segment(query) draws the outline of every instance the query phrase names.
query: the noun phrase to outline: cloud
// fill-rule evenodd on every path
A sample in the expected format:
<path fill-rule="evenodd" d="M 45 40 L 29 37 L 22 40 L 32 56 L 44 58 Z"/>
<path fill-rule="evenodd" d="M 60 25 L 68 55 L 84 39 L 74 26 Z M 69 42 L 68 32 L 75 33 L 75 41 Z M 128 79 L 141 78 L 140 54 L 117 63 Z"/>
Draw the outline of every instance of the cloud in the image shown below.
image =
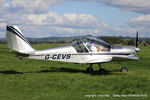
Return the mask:
<path fill-rule="evenodd" d="M 58 0 L 31 0 L 33 1 L 29 0 L 13 0 L 10 2 L 5 1 L 7 0 L 0 0 L 0 23 L 3 23 L 4 22 L 8 24 L 18 24 L 25 23 L 25 24 L 29 23 L 28 20 L 28 15 L 31 14 L 45 14 L 49 12 L 49 7 L 53 6 L 54 5 L 58 4 L 61 2 Z"/>
<path fill-rule="evenodd" d="M 150 5 L 149 7 L 150 3 L 150 0 L 77 0 L 80 1 L 89 1 L 94 2 L 92 1 L 96 2 L 103 3 L 110 6 L 115 7 L 126 10 L 131 11 L 132 11 L 144 14 L 149 14 L 150 12 Z M 76 0 L 71 0 L 74 1 Z"/>
<path fill-rule="evenodd" d="M 118 28 L 112 28 L 108 26 L 105 22 L 103 22 L 89 14 L 88 14 L 66 13 L 62 15 L 57 14 L 57 12 L 51 12 L 49 9 L 50 7 L 61 3 L 60 2 L 59 0 L 26 0 L 14 0 L 10 2 L 8 2 L 5 0 L 0 0 L 0 34 L 1 36 L 5 36 L 5 24 L 7 24 L 18 25 L 25 35 L 29 37 L 39 37 L 58 36 L 70 36 L 89 35 L 119 35 L 128 36 L 128 35 L 132 36 L 134 32 L 134 28 L 129 30 L 122 29 Z M 98 2 L 102 1 L 106 3 L 110 3 L 103 0 L 94 0 Z M 115 1 L 113 0 L 107 0 L 110 1 Z M 120 0 L 117 2 L 121 2 Z"/>
<path fill-rule="evenodd" d="M 1 38 L 5 36 L 4 32 L 5 34 L 5 28 L 6 24 L 4 23 L 0 23 L 0 38 Z"/>
<path fill-rule="evenodd" d="M 142 15 L 136 18 L 131 19 L 128 23 L 131 27 L 139 27 L 150 28 L 150 14 L 146 15 Z"/>
<path fill-rule="evenodd" d="M 38 25 L 47 25 L 56 26 L 63 27 L 78 28 L 94 28 L 107 27 L 107 25 L 105 23 L 101 22 L 97 19 L 92 16 L 93 15 L 81 14 L 72 13 L 61 15 L 61 16 L 59 15 L 55 12 L 50 12 L 46 14 L 36 15 L 38 14 L 32 14 L 28 15 L 28 18 L 30 22 L 35 24 Z"/>
<path fill-rule="evenodd" d="M 60 3 L 60 1 L 58 0 L 13 0 L 10 4 L 10 10 L 14 12 L 18 12 L 29 13 L 36 13 L 38 14 L 41 13 L 39 14 L 43 13 L 47 13 L 49 11 L 49 7 Z"/>
<path fill-rule="evenodd" d="M 91 15 L 83 14 L 77 14 L 73 13 L 61 15 L 59 15 L 55 12 L 50 12 L 46 14 L 32 14 L 28 15 L 28 21 L 25 22 L 28 23 L 23 25 L 27 27 L 23 30 L 25 30 L 29 29 L 30 31 L 29 27 L 34 26 L 34 30 L 32 27 L 33 30 L 31 30 L 33 33 L 32 34 L 36 33 L 41 34 L 40 37 L 42 36 L 43 37 L 50 36 L 69 36 L 84 35 L 88 35 L 90 34 L 101 35 L 97 33 L 103 33 L 103 34 L 107 33 L 108 35 L 107 31 L 110 30 L 106 23 L 102 22 L 95 18 Z M 43 32 L 45 35 L 42 34 Z M 45 33 L 45 32 L 49 32 L 47 33 Z M 32 32 L 28 32 L 30 33 Z M 28 26 L 29 25 L 31 26 Z"/>
<path fill-rule="evenodd" d="M 109 31 L 104 31 L 106 32 L 110 32 L 110 34 L 115 33 L 117 33 L 114 35 L 129 36 L 136 36 L 134 35 L 137 30 L 137 26 L 138 26 L 138 30 L 144 35 L 142 36 L 150 36 L 150 8 L 150 0 L 79 0 L 78 1 L 89 2 L 93 2 L 102 3 L 109 6 L 118 8 L 124 10 L 130 11 L 138 13 L 144 14 L 146 15 L 142 15 L 136 18 L 131 19 L 128 23 L 127 21 L 127 24 L 132 27 L 124 28 L 111 28 L 110 31 L 107 29 Z M 66 0 L 69 1 L 77 1 L 77 0 Z"/>
<path fill-rule="evenodd" d="M 93 17 L 92 15 L 86 14 L 66 13 L 62 15 L 59 15 L 55 12 L 50 12 L 48 8 L 52 6 L 53 5 L 59 4 L 60 1 L 56 0 L 34 0 L 31 2 L 28 0 L 23 1 L 19 0 L 13 0 L 12 2 L 8 2 L 4 1 L 0 3 L 1 4 L 0 8 L 2 8 L 2 10 L 0 10 L 0 25 L 3 23 L 7 24 L 18 25 L 25 35 L 29 37 L 37 37 L 56 36 L 68 36 L 83 35 L 94 34 L 103 33 L 107 33 L 108 35 L 107 31 L 110 30 L 107 24 Z M 5 29 L 5 25 L 1 26 L 1 29 Z M 3 35 L 3 37 L 5 33 L 4 31 Z M 34 2 L 34 6 L 33 4 Z"/>
<path fill-rule="evenodd" d="M 71 28 L 65 27 L 49 26 L 20 26 L 20 27 L 23 32 L 23 33 L 27 33 L 24 35 L 31 37 L 37 37 L 35 38 L 42 37 L 47 37 L 54 36 L 52 37 L 60 36 L 58 37 L 71 36 L 79 36 L 83 35 L 81 36 L 86 35 L 100 35 L 97 31 L 96 29 L 85 29 Z M 99 29 L 98 31 L 100 31 Z"/>
<path fill-rule="evenodd" d="M 134 28 L 139 31 L 140 31 L 140 33 L 142 37 L 145 36 L 150 37 L 150 14 L 146 14 L 148 15 L 142 15 L 136 18 L 131 19 L 127 24 L 133 28 Z"/>

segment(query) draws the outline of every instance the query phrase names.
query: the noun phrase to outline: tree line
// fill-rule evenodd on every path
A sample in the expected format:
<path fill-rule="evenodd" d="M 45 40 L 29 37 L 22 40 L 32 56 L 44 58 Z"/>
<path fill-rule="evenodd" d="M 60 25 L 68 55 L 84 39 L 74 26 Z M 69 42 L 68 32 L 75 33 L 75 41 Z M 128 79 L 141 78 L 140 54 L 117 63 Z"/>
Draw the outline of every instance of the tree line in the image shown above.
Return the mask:
<path fill-rule="evenodd" d="M 124 39 L 122 38 L 124 37 L 110 36 L 99 36 L 101 37 L 97 37 L 103 40 L 112 45 L 118 44 L 117 45 L 119 44 L 122 45 L 135 45 L 135 39 L 128 38 Z M 46 44 L 61 43 L 70 43 L 73 41 L 61 41 L 57 42 L 49 41 L 30 41 L 31 44 Z M 150 40 L 141 40 L 137 43 L 139 43 L 139 45 L 146 45 L 144 46 L 150 45 Z M 0 39 L 0 44 L 6 44 L 6 41 L 1 41 Z"/>
<path fill-rule="evenodd" d="M 125 45 L 135 45 L 135 41 L 137 40 L 130 38 L 122 39 L 123 37 L 109 36 L 103 36 L 99 37 L 99 38 L 107 42 L 112 45 L 116 44 Z M 148 40 L 140 40 L 138 41 L 139 45 L 144 45 L 145 46 L 150 45 L 150 41 Z"/>

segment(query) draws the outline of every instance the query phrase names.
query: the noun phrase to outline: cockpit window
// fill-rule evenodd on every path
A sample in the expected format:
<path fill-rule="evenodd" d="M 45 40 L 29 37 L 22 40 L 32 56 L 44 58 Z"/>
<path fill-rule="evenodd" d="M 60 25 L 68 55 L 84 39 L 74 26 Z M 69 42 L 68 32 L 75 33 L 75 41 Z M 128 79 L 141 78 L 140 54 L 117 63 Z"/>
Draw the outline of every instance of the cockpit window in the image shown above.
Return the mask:
<path fill-rule="evenodd" d="M 79 39 L 77 39 L 77 40 L 72 43 L 71 43 L 74 48 L 75 48 L 78 53 L 81 53 L 88 52 L 87 48 L 86 47 L 83 42 Z"/>
<path fill-rule="evenodd" d="M 111 46 L 109 44 L 102 40 L 95 37 L 87 37 L 82 39 L 85 44 L 87 44 L 88 49 L 89 47 L 90 52 L 97 52 L 106 51 L 110 51 Z"/>
<path fill-rule="evenodd" d="M 108 51 L 110 51 L 111 47 L 111 45 L 102 40 L 95 37 L 89 36 L 91 37 L 86 37 L 79 39 L 76 40 L 72 43 L 71 44 L 77 51 L 78 52 L 100 52 L 105 51 L 103 52 Z"/>

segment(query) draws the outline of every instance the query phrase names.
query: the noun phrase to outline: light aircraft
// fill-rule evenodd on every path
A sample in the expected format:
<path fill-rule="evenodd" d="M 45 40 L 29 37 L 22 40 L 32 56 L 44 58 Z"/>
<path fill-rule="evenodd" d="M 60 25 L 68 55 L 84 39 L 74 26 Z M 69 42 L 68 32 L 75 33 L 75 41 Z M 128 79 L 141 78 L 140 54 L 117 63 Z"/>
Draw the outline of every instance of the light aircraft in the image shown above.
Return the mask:
<path fill-rule="evenodd" d="M 110 62 L 112 61 L 129 60 L 135 60 L 140 59 L 134 55 L 140 50 L 138 47 L 138 34 L 137 32 L 136 41 L 136 47 L 122 46 L 112 46 L 104 41 L 96 37 L 92 36 L 87 36 L 79 38 L 75 40 L 71 43 L 67 45 L 63 46 L 56 47 L 43 50 L 36 50 L 33 48 L 32 47 L 27 39 L 20 30 L 17 26 L 13 25 L 7 25 L 6 27 L 7 31 L 6 32 L 6 36 L 8 47 L 9 48 L 19 52 L 29 58 L 34 59 L 48 60 L 57 61 L 68 62 L 75 63 L 90 64 L 90 65 L 86 70 L 86 72 L 93 72 L 92 64 L 98 64 L 100 68 L 99 71 L 100 72 L 105 70 L 101 67 L 102 62 L 103 63 Z M 124 71 L 128 71 L 126 67 L 124 67 L 120 70 Z"/>

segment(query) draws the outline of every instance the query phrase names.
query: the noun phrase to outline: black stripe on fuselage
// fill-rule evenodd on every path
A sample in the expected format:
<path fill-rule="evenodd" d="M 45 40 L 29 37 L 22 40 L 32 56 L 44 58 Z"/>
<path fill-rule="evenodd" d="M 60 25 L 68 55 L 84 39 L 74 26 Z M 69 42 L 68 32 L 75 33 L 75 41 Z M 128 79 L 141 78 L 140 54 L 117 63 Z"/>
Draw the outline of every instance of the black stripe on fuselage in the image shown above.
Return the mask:
<path fill-rule="evenodd" d="M 11 32 L 19 37 L 26 42 L 26 43 L 30 45 L 29 41 L 17 30 L 11 26 L 7 26 L 7 30 Z"/>
<path fill-rule="evenodd" d="M 88 54 L 70 54 L 73 55 L 123 55 L 127 56 L 131 54 L 132 53 L 90 53 Z M 34 56 L 45 56 L 47 54 L 43 54 L 41 55 L 31 55 Z"/>
<path fill-rule="evenodd" d="M 129 55 L 133 53 L 93 53 L 85 54 L 80 53 L 76 54 L 71 54 L 74 55 Z"/>

